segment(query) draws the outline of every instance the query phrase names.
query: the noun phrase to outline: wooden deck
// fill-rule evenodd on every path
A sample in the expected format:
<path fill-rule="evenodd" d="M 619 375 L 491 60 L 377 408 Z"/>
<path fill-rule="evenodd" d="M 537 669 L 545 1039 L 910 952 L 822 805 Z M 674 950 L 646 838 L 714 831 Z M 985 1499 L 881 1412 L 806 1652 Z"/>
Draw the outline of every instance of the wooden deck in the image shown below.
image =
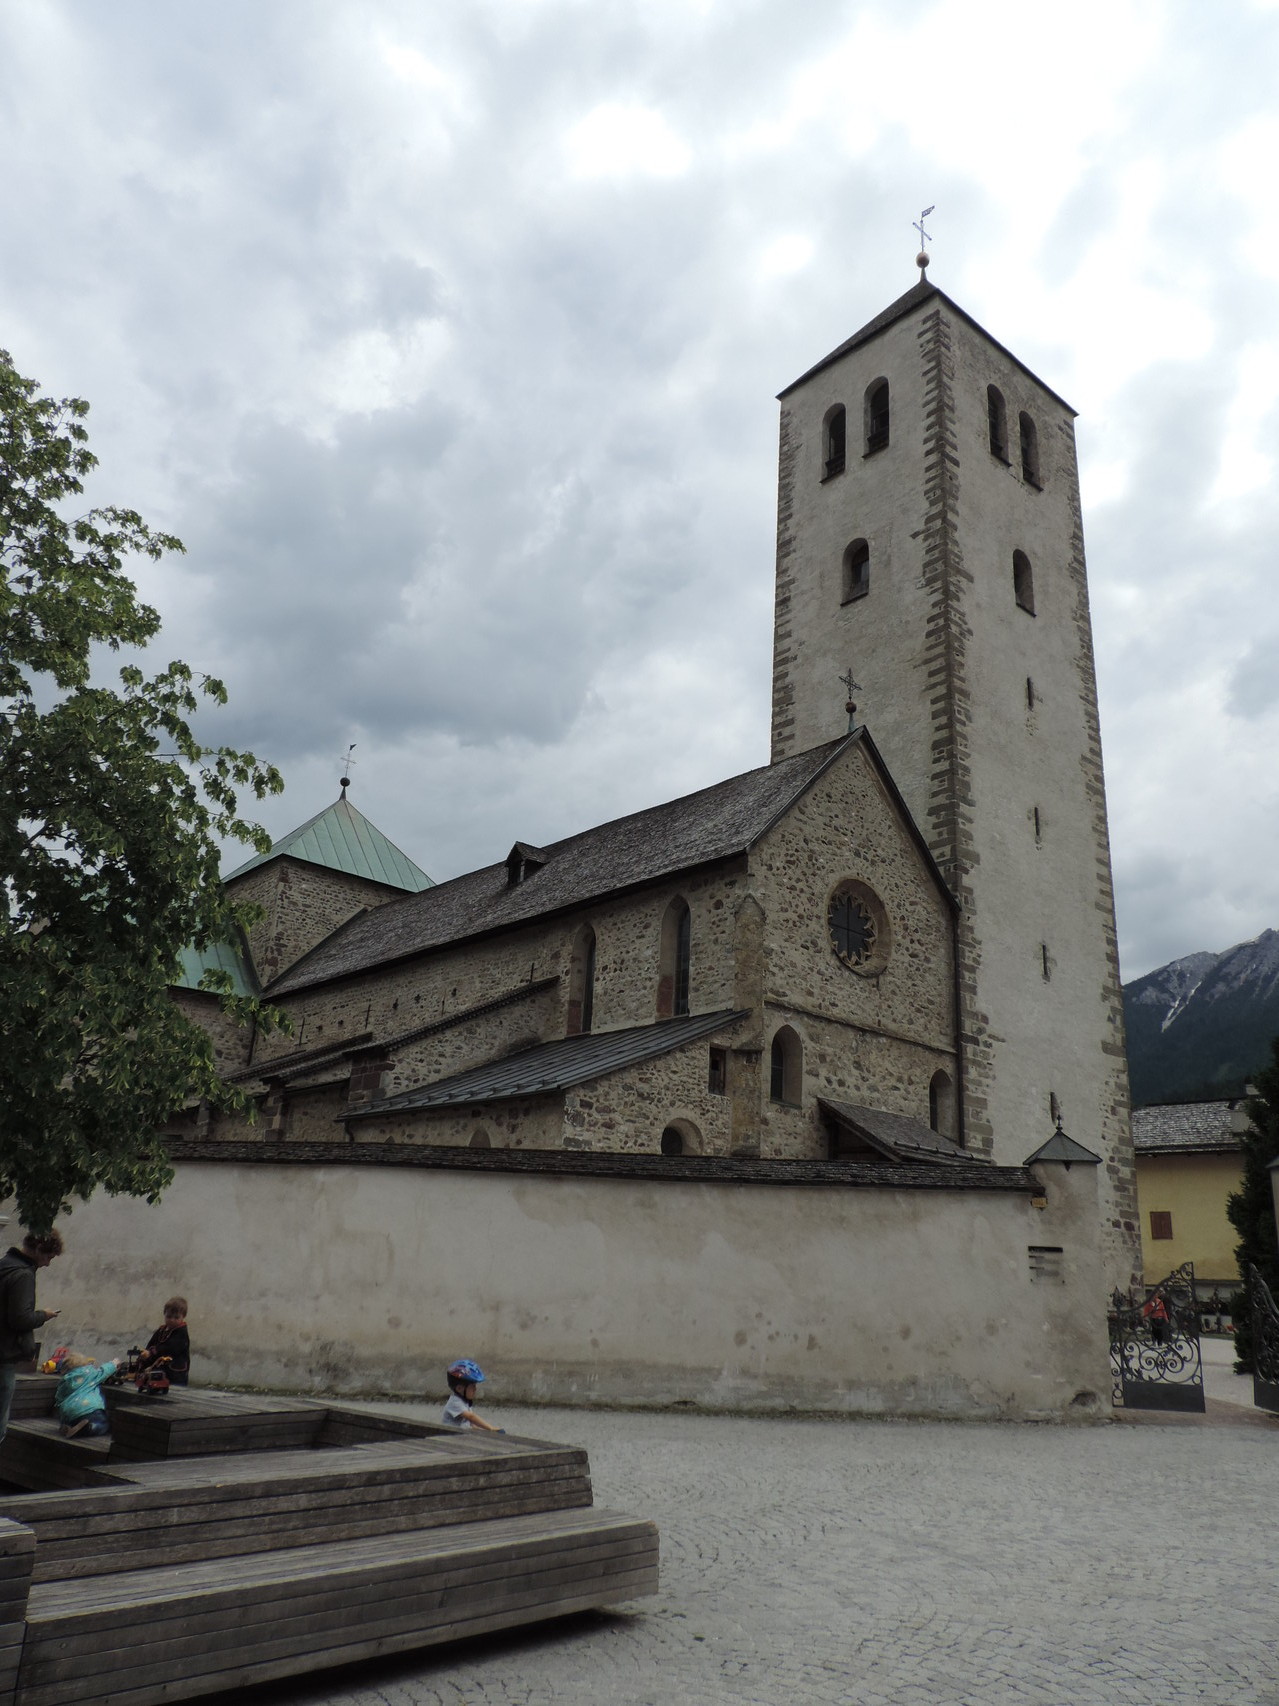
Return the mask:
<path fill-rule="evenodd" d="M 192 1390 L 149 1401 L 113 1390 L 111 1441 L 61 1440 L 40 1408 L 52 1399 L 47 1386 L 26 1388 L 0 1455 L 0 1476 L 34 1490 L 0 1498 L 0 1706 L 61 1706 L 62 1702 L 147 1703 L 188 1698 L 640 1597 L 657 1590 L 658 1538 L 653 1524 L 594 1508 L 586 1452 L 539 1441 L 453 1430 L 314 1403 Z"/>

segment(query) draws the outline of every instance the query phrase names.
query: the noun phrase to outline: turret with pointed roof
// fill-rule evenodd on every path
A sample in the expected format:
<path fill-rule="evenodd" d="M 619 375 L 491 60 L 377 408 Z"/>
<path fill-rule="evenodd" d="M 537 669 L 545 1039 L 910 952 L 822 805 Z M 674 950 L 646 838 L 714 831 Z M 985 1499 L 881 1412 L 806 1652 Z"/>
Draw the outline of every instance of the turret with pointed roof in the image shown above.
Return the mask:
<path fill-rule="evenodd" d="M 359 913 L 434 886 L 433 880 L 351 803 L 344 788 L 339 799 L 274 843 L 269 853 L 259 855 L 233 870 L 224 880 L 236 899 L 250 901 L 263 908 L 264 918 L 248 933 L 254 971 L 264 985 L 277 977 L 341 925 Z"/>

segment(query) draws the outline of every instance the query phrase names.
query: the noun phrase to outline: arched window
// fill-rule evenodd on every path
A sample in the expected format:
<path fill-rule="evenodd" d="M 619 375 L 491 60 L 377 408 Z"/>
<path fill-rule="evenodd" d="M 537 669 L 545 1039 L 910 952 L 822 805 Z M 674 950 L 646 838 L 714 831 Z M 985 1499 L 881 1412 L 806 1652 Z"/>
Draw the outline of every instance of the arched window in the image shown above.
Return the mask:
<path fill-rule="evenodd" d="M 661 1154 L 673 1156 L 699 1153 L 701 1146 L 701 1135 L 697 1126 L 687 1119 L 679 1118 L 668 1123 L 662 1131 L 660 1142 Z"/>
<path fill-rule="evenodd" d="M 1029 560 L 1024 552 L 1018 550 L 1013 553 L 1013 569 L 1015 598 L 1017 606 L 1031 615 L 1035 614 L 1033 571 Z"/>
<path fill-rule="evenodd" d="M 802 1042 L 791 1026 L 783 1026 L 776 1032 L 772 1041 L 770 1057 L 770 1099 L 774 1102 L 797 1106 L 802 1103 Z"/>
<path fill-rule="evenodd" d="M 954 1089 L 951 1077 L 943 1070 L 939 1070 L 932 1077 L 929 1087 L 929 1124 L 934 1131 L 943 1136 L 954 1137 Z"/>
<path fill-rule="evenodd" d="M 846 457 L 846 411 L 844 405 L 836 405 L 828 411 L 823 424 L 823 478 L 829 478 L 844 472 Z"/>
<path fill-rule="evenodd" d="M 1040 468 L 1036 425 L 1030 415 L 1023 411 L 1019 417 L 1022 477 L 1026 482 L 1038 487 L 1040 483 Z"/>
<path fill-rule="evenodd" d="M 662 923 L 659 962 L 659 979 L 657 997 L 657 1014 L 659 1018 L 687 1015 L 689 1011 L 691 960 L 691 918 L 687 903 L 679 896 L 669 904 Z"/>
<path fill-rule="evenodd" d="M 1007 464 L 1008 458 L 1007 416 L 1004 396 L 996 386 L 990 384 L 987 390 L 989 433 L 989 447 L 992 454 Z"/>
<path fill-rule="evenodd" d="M 842 602 L 847 603 L 866 595 L 870 589 L 869 545 L 865 539 L 859 539 L 852 542 L 845 550 L 842 567 Z"/>
<path fill-rule="evenodd" d="M 866 453 L 870 454 L 886 447 L 889 443 L 890 423 L 890 389 L 887 379 L 878 379 L 867 389 L 865 400 L 865 429 Z"/>
<path fill-rule="evenodd" d="M 588 925 L 581 930 L 574 942 L 570 962 L 569 987 L 566 1034 L 572 1035 L 590 1032 L 592 1028 L 594 990 L 596 963 L 596 940 L 594 930 Z"/>
<path fill-rule="evenodd" d="M 488 1149 L 492 1147 L 490 1135 L 482 1128 L 477 1128 L 472 1134 L 469 1141 L 469 1147 L 479 1149 Z"/>
<path fill-rule="evenodd" d="M 684 1141 L 683 1134 L 674 1126 L 667 1126 L 662 1133 L 660 1142 L 661 1154 L 670 1156 L 676 1156 L 684 1154 Z"/>

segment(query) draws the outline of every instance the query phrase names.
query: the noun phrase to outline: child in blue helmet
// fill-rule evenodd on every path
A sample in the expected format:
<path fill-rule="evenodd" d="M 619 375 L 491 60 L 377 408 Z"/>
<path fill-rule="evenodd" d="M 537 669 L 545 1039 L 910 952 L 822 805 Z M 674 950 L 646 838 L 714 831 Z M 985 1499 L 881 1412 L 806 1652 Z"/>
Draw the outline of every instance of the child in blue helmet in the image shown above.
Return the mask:
<path fill-rule="evenodd" d="M 471 1406 L 474 1402 L 478 1385 L 484 1381 L 485 1376 L 479 1365 L 469 1358 L 463 1358 L 450 1365 L 446 1373 L 451 1395 L 444 1408 L 443 1417 L 445 1424 L 460 1429 L 476 1428 L 497 1433 L 506 1431 L 484 1420 Z"/>

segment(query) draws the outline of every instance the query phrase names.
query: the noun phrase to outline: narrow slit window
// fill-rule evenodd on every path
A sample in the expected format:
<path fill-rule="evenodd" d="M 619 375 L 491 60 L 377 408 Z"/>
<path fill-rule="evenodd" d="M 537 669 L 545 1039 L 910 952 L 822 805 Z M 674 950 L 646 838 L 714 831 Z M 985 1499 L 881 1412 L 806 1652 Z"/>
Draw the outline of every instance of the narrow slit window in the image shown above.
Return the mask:
<path fill-rule="evenodd" d="M 841 602 L 846 604 L 867 595 L 870 589 L 870 556 L 868 542 L 863 538 L 852 542 L 846 549 L 843 557 Z"/>
<path fill-rule="evenodd" d="M 987 388 L 989 447 L 992 454 L 1003 462 L 1008 463 L 1007 411 L 1004 398 L 997 386 L 991 385 Z"/>
<path fill-rule="evenodd" d="M 1031 416 L 1023 410 L 1019 417 L 1019 430 L 1022 477 L 1028 483 L 1036 487 L 1041 485 L 1037 429 Z"/>
<path fill-rule="evenodd" d="M 1036 805 L 1033 809 L 1033 814 L 1034 836 L 1036 844 L 1040 844 L 1042 840 L 1042 824 L 1040 808 Z"/>
<path fill-rule="evenodd" d="M 871 454 L 888 446 L 890 433 L 890 389 L 887 379 L 876 380 L 867 390 L 865 407 L 866 453 Z"/>
<path fill-rule="evenodd" d="M 1032 616 L 1035 614 L 1035 603 L 1032 565 L 1024 551 L 1016 550 L 1013 555 L 1013 575 L 1015 600 L 1018 607 Z"/>
<path fill-rule="evenodd" d="M 829 411 L 824 424 L 824 478 L 828 479 L 844 472 L 846 460 L 846 410 L 842 404 Z"/>
<path fill-rule="evenodd" d="M 1026 702 L 1028 710 L 1033 711 L 1036 701 L 1036 692 L 1032 678 L 1028 676 L 1026 679 Z"/>
<path fill-rule="evenodd" d="M 724 1048 L 712 1047 L 709 1051 L 708 1092 L 720 1096 L 727 1094 L 727 1052 Z"/>
<path fill-rule="evenodd" d="M 1041 959 L 1042 975 L 1045 982 L 1051 980 L 1051 962 L 1047 943 L 1041 943 Z"/>

